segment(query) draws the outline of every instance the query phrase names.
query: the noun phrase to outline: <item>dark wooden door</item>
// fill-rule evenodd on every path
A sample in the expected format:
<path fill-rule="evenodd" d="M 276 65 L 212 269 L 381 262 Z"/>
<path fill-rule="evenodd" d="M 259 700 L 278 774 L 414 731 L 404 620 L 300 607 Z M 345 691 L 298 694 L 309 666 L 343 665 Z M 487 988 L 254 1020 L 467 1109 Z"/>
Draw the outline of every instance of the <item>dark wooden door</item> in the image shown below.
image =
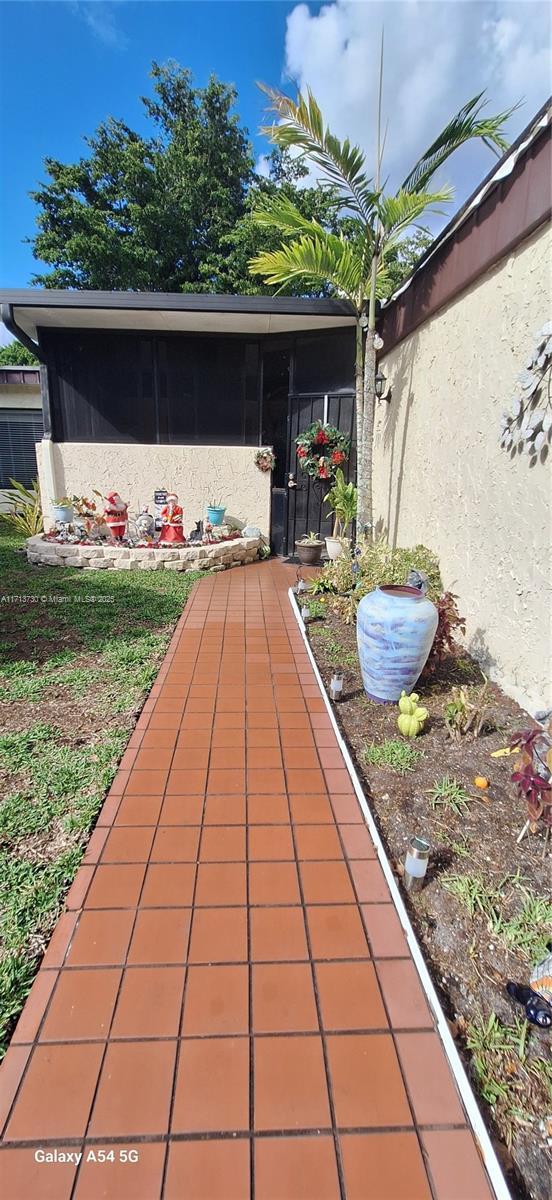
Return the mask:
<path fill-rule="evenodd" d="M 329 481 L 316 481 L 301 470 L 296 454 L 295 438 L 316 420 L 332 424 L 351 437 L 351 452 L 345 467 L 346 478 L 355 478 L 354 413 L 354 392 L 349 392 L 333 393 L 290 394 L 289 406 L 287 461 L 287 516 L 284 552 L 291 556 L 295 553 L 295 541 L 311 531 L 319 532 L 322 538 L 331 534 L 333 522 L 324 499 L 330 489 Z"/>

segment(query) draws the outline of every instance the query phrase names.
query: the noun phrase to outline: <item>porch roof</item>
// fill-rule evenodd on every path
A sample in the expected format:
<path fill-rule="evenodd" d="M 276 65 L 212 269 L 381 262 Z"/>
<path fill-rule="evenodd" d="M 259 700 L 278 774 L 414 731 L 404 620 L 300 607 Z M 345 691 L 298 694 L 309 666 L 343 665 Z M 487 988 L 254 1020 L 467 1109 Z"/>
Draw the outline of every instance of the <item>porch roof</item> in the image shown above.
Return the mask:
<path fill-rule="evenodd" d="M 15 326 L 32 341 L 37 342 L 37 327 L 115 329 L 128 330 L 175 331 L 265 334 L 295 332 L 354 325 L 354 315 L 348 301 L 336 299 L 313 299 L 277 296 L 241 296 L 237 295 L 54 290 L 29 288 L 0 290 L 0 300 L 3 322 L 17 334 Z"/>

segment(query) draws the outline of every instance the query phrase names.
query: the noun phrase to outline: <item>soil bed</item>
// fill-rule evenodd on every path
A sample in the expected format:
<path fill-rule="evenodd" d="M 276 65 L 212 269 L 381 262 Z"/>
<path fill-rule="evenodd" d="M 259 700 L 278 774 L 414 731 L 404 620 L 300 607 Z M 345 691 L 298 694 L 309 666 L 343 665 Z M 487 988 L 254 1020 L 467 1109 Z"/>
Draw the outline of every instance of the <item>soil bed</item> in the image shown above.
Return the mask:
<path fill-rule="evenodd" d="M 550 897 L 550 855 L 543 859 L 544 835 L 527 835 L 518 846 L 516 839 L 526 821 L 525 807 L 510 780 L 514 758 L 492 758 L 490 752 L 507 745 L 511 732 L 533 725 L 531 718 L 495 685 L 488 685 L 487 726 L 480 737 L 451 740 L 443 717 L 454 686 L 466 687 L 472 700 L 485 682 L 477 665 L 460 647 L 432 679 L 418 681 L 417 690 L 430 715 L 423 734 L 414 740 L 401 739 L 397 726 L 398 707 L 370 702 L 364 693 L 356 651 L 356 629 L 332 613 L 308 625 L 309 638 L 327 690 L 336 665 L 344 670 L 344 696 L 334 710 L 366 792 L 392 866 L 400 881 L 408 837 L 415 833 L 429 839 L 432 849 L 426 887 L 414 897 L 404 893 L 409 913 L 448 1018 L 515 1196 L 547 1200 L 552 1136 L 550 1054 L 551 1034 L 526 1025 L 523 1009 L 512 1001 L 504 989 L 509 978 L 527 984 L 531 968 L 547 945 L 541 910 L 532 920 L 514 924 L 530 896 L 543 906 Z M 363 756 L 367 746 L 380 746 L 388 739 L 403 741 L 422 755 L 404 775 L 389 767 L 367 763 Z M 478 896 L 487 897 L 498 923 L 474 903 L 473 915 L 458 894 L 447 889 L 451 877 L 477 881 Z M 466 797 L 456 809 L 442 800 L 433 806 L 429 792 L 447 776 L 461 786 Z M 476 775 L 488 778 L 490 786 L 483 792 L 474 785 Z"/>

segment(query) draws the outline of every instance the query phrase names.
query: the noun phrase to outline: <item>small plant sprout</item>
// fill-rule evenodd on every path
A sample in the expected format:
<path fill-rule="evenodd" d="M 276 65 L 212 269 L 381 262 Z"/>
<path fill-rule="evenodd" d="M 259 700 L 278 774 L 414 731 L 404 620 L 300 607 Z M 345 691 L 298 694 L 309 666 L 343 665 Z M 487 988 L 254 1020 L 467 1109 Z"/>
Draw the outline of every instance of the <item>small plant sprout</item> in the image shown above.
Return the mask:
<path fill-rule="evenodd" d="M 443 808 L 450 809 L 459 816 L 465 815 L 471 798 L 459 782 L 445 774 L 441 780 L 436 782 L 428 792 L 433 809 Z"/>
<path fill-rule="evenodd" d="M 400 732 L 404 737 L 414 738 L 421 732 L 429 714 L 427 708 L 418 706 L 419 697 L 415 692 L 409 696 L 403 691 L 398 702 L 398 706 L 400 711 L 397 723 Z"/>
<path fill-rule="evenodd" d="M 315 531 L 310 531 L 309 533 L 304 535 L 299 541 L 298 544 L 305 545 L 316 545 L 321 541 L 319 533 Z"/>
<path fill-rule="evenodd" d="M 303 592 L 302 599 L 302 604 L 308 608 L 309 616 L 310 620 L 320 619 L 326 617 L 326 608 L 323 602 L 315 598 L 311 598 Z"/>
<path fill-rule="evenodd" d="M 517 840 L 520 842 L 529 828 L 535 833 L 542 822 L 546 832 L 543 854 L 545 853 L 552 824 L 552 738 L 549 725 L 548 731 L 538 728 L 516 732 L 511 739 L 511 747 L 519 751 L 519 758 L 515 764 L 511 779 L 517 786 L 518 792 L 526 798 L 528 819 Z"/>
<path fill-rule="evenodd" d="M 515 875 L 502 878 L 494 884 L 486 884 L 478 874 L 447 873 L 442 879 L 443 886 L 469 913 L 472 918 L 477 914 L 484 918 L 489 933 L 506 947 L 532 963 L 546 953 L 547 943 L 552 916 L 552 904 L 546 899 L 539 896 L 528 887 L 518 871 Z"/>
<path fill-rule="evenodd" d="M 388 739 L 381 744 L 372 743 L 366 746 L 361 753 L 361 757 L 366 764 L 390 769 L 403 776 L 408 772 L 412 771 L 416 765 L 423 756 L 423 752 L 398 739 Z"/>
<path fill-rule="evenodd" d="M 453 687 L 452 692 L 452 699 L 446 707 L 445 712 L 445 723 L 449 734 L 453 739 L 458 740 L 469 733 L 476 737 L 480 736 L 485 725 L 485 718 L 487 707 L 487 696 L 488 680 L 486 679 L 477 696 L 471 699 L 464 687 Z"/>

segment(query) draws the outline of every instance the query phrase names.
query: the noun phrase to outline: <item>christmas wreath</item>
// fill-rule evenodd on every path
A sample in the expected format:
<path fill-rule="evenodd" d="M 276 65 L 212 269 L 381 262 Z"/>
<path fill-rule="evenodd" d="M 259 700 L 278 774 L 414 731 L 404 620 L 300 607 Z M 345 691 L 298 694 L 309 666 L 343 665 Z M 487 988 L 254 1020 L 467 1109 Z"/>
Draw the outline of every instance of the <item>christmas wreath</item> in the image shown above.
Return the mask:
<path fill-rule="evenodd" d="M 265 447 L 258 450 L 255 455 L 255 463 L 260 470 L 264 472 L 268 472 L 273 470 L 275 466 L 276 460 L 274 453 L 269 447 Z"/>
<path fill-rule="evenodd" d="M 337 469 L 342 466 L 349 453 L 350 447 L 350 438 L 333 425 L 325 424 L 318 420 L 314 422 L 302 433 L 295 439 L 297 448 L 297 456 L 302 470 L 314 478 L 333 481 Z"/>

